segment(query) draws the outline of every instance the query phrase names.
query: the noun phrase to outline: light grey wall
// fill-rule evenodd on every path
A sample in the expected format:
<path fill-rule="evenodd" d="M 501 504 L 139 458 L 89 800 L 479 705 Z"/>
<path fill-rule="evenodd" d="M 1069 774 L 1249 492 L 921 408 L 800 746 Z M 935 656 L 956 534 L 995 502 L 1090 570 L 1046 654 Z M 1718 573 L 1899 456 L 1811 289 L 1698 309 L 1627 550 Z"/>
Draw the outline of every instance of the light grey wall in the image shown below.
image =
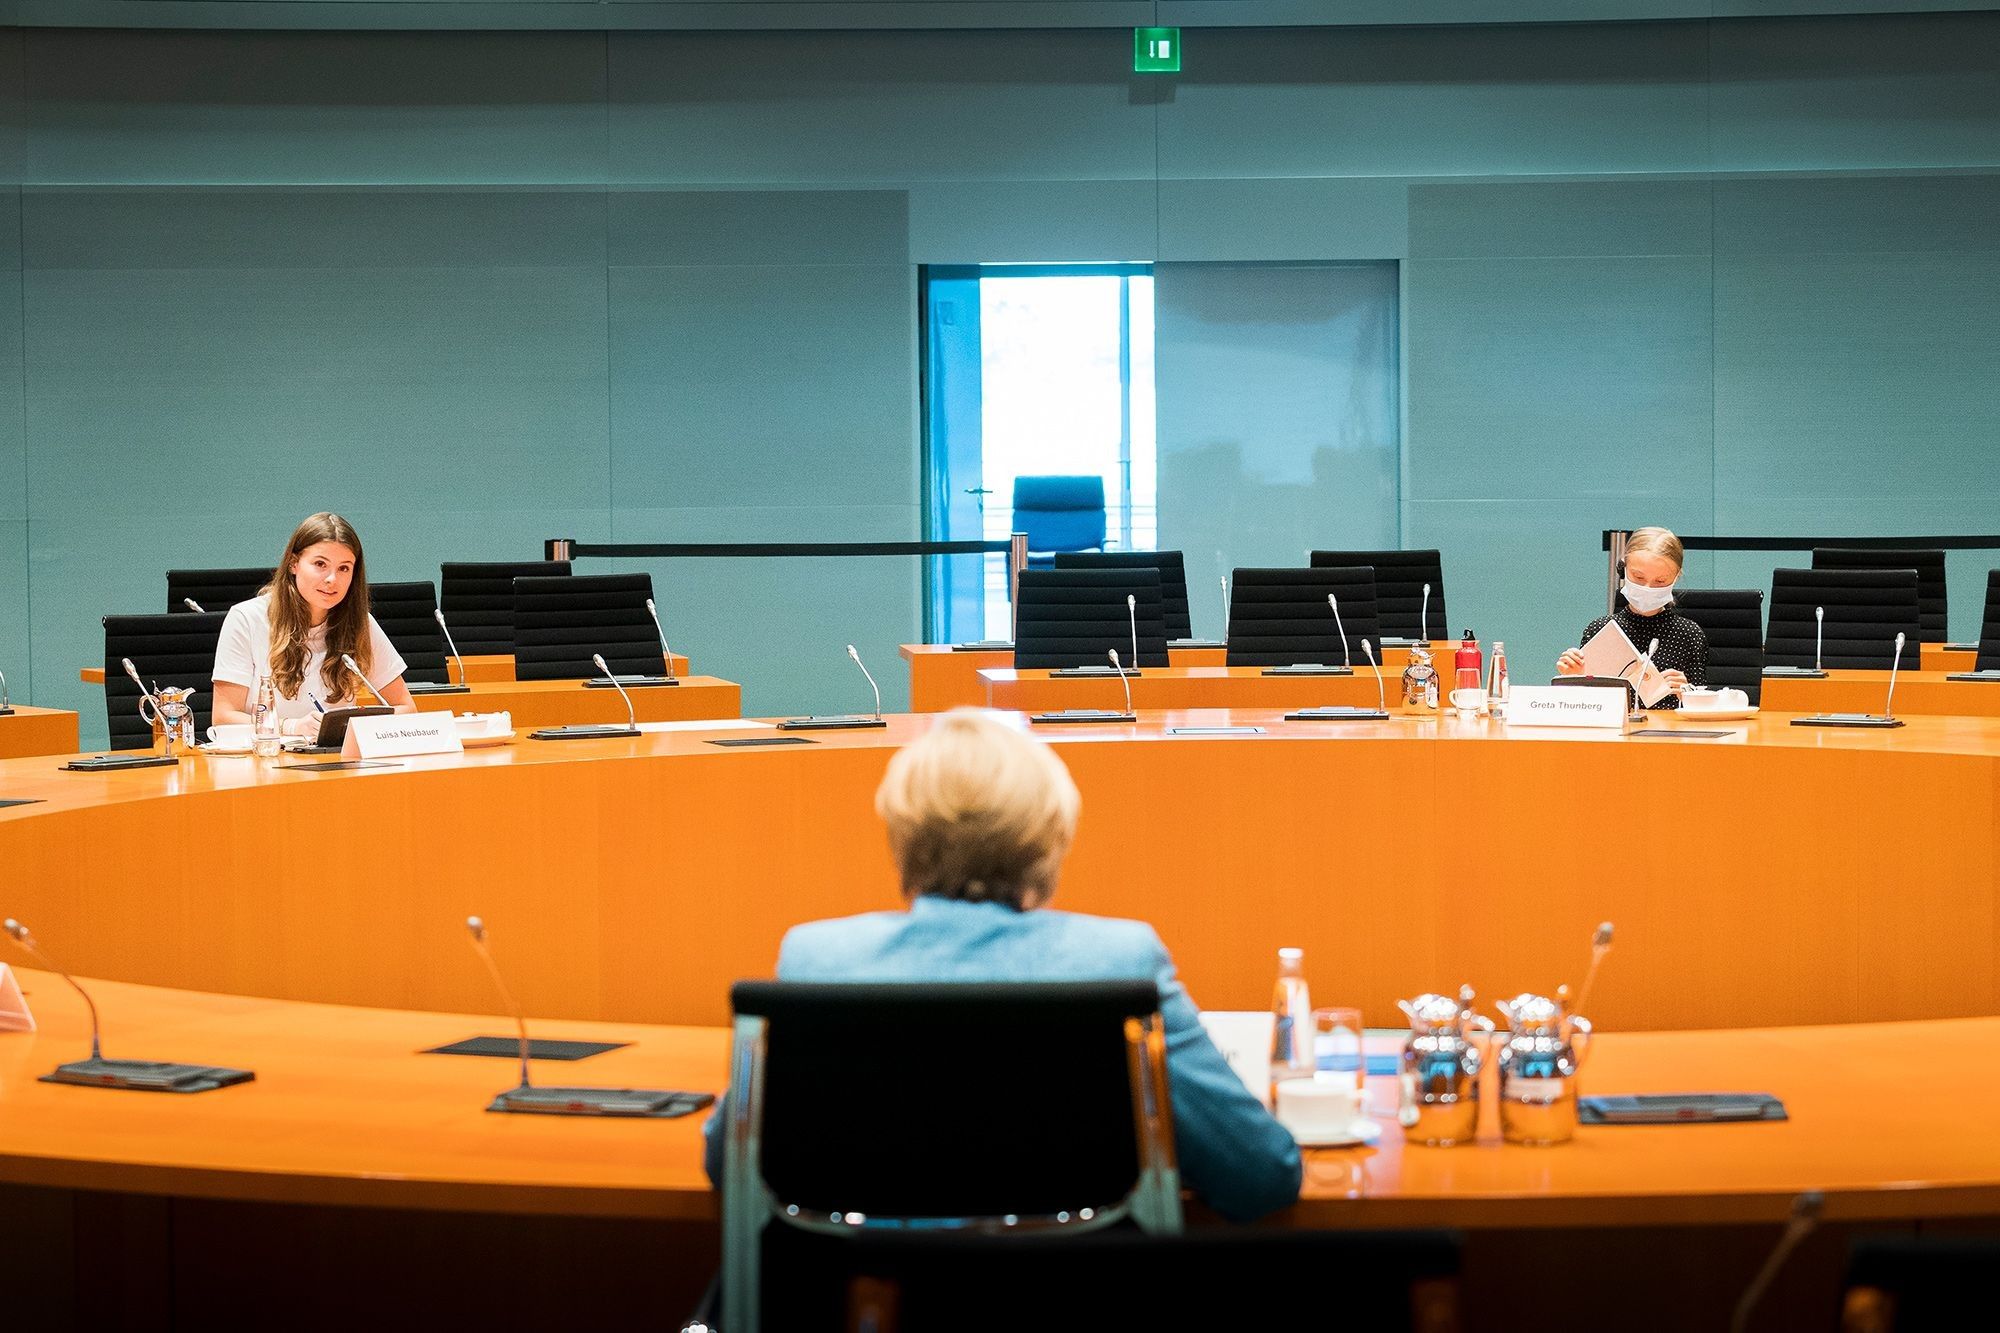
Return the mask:
<path fill-rule="evenodd" d="M 532 555 L 546 536 L 741 540 L 917 536 L 916 265 L 1001 260 L 1402 261 L 1406 430 L 1399 505 L 1404 543 L 1442 546 L 1459 615 L 1527 661 L 1553 654 L 1600 598 L 1599 528 L 1653 521 L 1719 531 L 1990 530 L 1996 507 L 2000 15 L 1965 13 L 1817 19 L 1369 29 L 1191 28 L 1181 76 L 1132 76 L 1129 29 L 661 33 L 0 31 L 0 669 L 38 702 L 79 708 L 101 736 L 101 705 L 74 672 L 99 654 L 98 615 L 158 606 L 166 566 L 268 559 L 301 512 L 334 504 L 361 523 L 377 577 L 426 577 L 441 559 Z M 653 565 L 677 641 L 704 668 L 744 680 L 753 711 L 852 707 L 839 646 L 854 640 L 900 697 L 893 644 L 918 632 L 917 562 L 864 561 L 824 570 L 788 563 Z M 1699 560 L 1696 578 L 1762 584 L 1770 561 Z M 1954 631 L 1970 634 L 1975 557 L 1955 561 Z"/>

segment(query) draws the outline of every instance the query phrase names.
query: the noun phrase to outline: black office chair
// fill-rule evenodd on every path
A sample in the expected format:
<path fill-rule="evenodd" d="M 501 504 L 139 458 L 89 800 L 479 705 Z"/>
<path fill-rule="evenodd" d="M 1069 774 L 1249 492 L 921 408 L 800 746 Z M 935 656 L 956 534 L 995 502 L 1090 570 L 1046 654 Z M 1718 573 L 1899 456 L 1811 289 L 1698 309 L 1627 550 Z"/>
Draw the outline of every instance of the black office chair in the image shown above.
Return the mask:
<path fill-rule="evenodd" d="M 470 655 L 512 655 L 515 651 L 514 602 L 513 580 L 518 577 L 559 577 L 571 574 L 570 562 L 449 562 L 441 565 L 440 604 L 460 653 Z"/>
<path fill-rule="evenodd" d="M 1815 607 L 1825 607 L 1823 666 L 1829 669 L 1890 669 L 1895 655 L 1894 639 L 1900 631 L 1906 638 L 1902 666 L 1914 670 L 1920 659 L 1918 584 L 1914 570 L 1774 569 L 1766 635 L 1767 665 L 1811 668 L 1815 661 Z"/>
<path fill-rule="evenodd" d="M 1125 568 L 1024 570 L 1020 573 L 1016 614 L 1014 666 L 1020 669 L 1056 669 L 1087 666 L 1109 668 L 1108 650 L 1116 649 L 1124 666 L 1131 668 L 1133 616 L 1127 605 L 1127 596 L 1135 597 L 1139 666 L 1167 667 L 1167 638 L 1159 569 L 1150 566 Z"/>
<path fill-rule="evenodd" d="M 1371 641 L 1378 664 L 1381 658 L 1374 570 L 1366 566 L 1330 568 L 1239 568 L 1232 574 L 1226 661 L 1230 666 L 1350 665 L 1366 673 L 1368 668 L 1361 641 Z M 1338 599 L 1338 619 L 1328 600 L 1329 594 Z M 1346 631 L 1344 645 L 1337 624 Z"/>
<path fill-rule="evenodd" d="M 140 690 L 123 669 L 122 659 L 130 658 L 149 688 L 164 685 L 195 689 L 191 700 L 197 737 L 203 738 L 212 717 L 213 696 L 212 675 L 225 611 L 210 611 L 199 614 L 184 612 L 176 614 L 120 615 L 104 616 L 104 690 L 110 746 L 113 750 L 147 749 L 153 744 L 152 726 L 139 714 Z"/>
<path fill-rule="evenodd" d="M 729 1331 L 840 1327 L 845 1294 L 840 1285 L 814 1281 L 811 1254 L 839 1238 L 909 1223 L 987 1234 L 1082 1234 L 1127 1222 L 1154 1233 L 1176 1234 L 1182 1221 L 1157 984 L 1149 980 L 1018 984 L 801 984 L 743 981 L 732 988 L 734 1039 L 724 1132 L 722 1320 Z M 1049 1114 L 1049 1098 L 1059 1098 L 1060 1132 L 1024 1132 L 1023 1118 Z"/>
<path fill-rule="evenodd" d="M 168 570 L 166 574 L 167 588 L 167 612 L 171 614 L 193 613 L 186 603 L 190 599 L 200 605 L 204 613 L 226 613 L 234 604 L 256 597 L 272 579 L 273 568 L 269 566 Z"/>
<path fill-rule="evenodd" d="M 1440 550 L 1434 549 L 1370 551 L 1311 551 L 1308 564 L 1317 568 L 1366 567 L 1374 568 L 1379 626 L 1383 635 L 1413 641 L 1434 641 L 1450 638 Z M 1424 612 L 1424 584 L 1431 587 L 1427 617 Z"/>
<path fill-rule="evenodd" d="M 1460 1240 L 1453 1232 L 1218 1230 L 1159 1237 L 1118 1230 L 1073 1238 L 979 1237 L 871 1234 L 854 1237 L 832 1257 L 847 1279 L 847 1327 L 890 1333 L 965 1333 L 1129 1329 L 1353 1328 L 1390 1333 L 1453 1329 L 1458 1327 Z"/>
<path fill-rule="evenodd" d="M 1949 640 L 1946 553 L 1940 549 L 1880 549 L 1845 547 L 1813 549 L 1811 563 L 1813 569 L 1913 569 L 1917 575 L 1921 643 L 1943 643 Z"/>
<path fill-rule="evenodd" d="M 1054 569 L 1102 569 L 1157 568 L 1161 577 L 1161 595 L 1166 635 L 1170 641 L 1192 638 L 1189 600 L 1183 556 L 1181 551 L 1123 551 L 1119 552 L 1065 552 L 1054 555 Z"/>
<path fill-rule="evenodd" d="M 1704 630 L 1708 645 L 1708 685 L 1712 688 L 1730 687 L 1744 690 L 1752 706 L 1760 704 L 1762 672 L 1765 662 L 1763 611 L 1764 593 L 1759 589 L 1680 589 L 1676 594 L 1675 607 Z"/>
<path fill-rule="evenodd" d="M 1841 1327 L 1844 1333 L 1918 1333 L 1991 1327 L 1991 1274 L 2000 1268 L 2000 1243 L 1983 1237 L 1858 1236 L 1850 1246 L 1844 1289 Z"/>
<path fill-rule="evenodd" d="M 591 656 L 601 654 L 615 674 L 659 677 L 664 672 L 665 662 L 657 628 L 644 603 L 653 595 L 649 574 L 586 575 L 515 578 L 514 642 L 515 672 L 518 680 L 587 679 L 601 676 Z"/>
<path fill-rule="evenodd" d="M 1979 671 L 2000 669 L 2000 569 L 1989 571 L 1986 595 L 1974 668 Z"/>
<path fill-rule="evenodd" d="M 435 618 L 437 607 L 434 585 L 426 581 L 372 583 L 369 588 L 371 613 L 406 663 L 404 678 L 407 684 L 453 684 L 448 667 L 444 636 Z"/>

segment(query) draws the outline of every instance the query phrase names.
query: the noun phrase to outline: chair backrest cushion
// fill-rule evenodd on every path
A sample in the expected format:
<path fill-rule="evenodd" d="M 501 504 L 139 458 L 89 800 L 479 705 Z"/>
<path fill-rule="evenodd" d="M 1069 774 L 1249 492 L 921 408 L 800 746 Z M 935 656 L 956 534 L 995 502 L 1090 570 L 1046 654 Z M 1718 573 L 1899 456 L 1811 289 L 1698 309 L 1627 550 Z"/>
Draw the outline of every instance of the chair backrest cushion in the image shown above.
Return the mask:
<path fill-rule="evenodd" d="M 1065 552 L 1054 555 L 1054 569 L 1072 569 L 1156 568 L 1160 571 L 1162 605 L 1166 631 L 1169 640 L 1192 638 L 1188 591 L 1182 551 L 1120 551 L 1115 552 Z"/>
<path fill-rule="evenodd" d="M 1373 567 L 1325 567 L 1321 568 L 1238 568 L 1232 576 L 1226 661 L 1232 666 L 1279 666 L 1299 664 L 1351 665 L 1361 672 L 1369 670 L 1361 642 L 1371 642 L 1378 664 L 1381 656 Z M 1338 619 L 1328 600 L 1330 594 L 1338 599 Z M 1345 646 L 1336 625 L 1345 630 Z"/>
<path fill-rule="evenodd" d="M 113 750 L 146 749 L 153 741 L 151 726 L 139 715 L 140 690 L 124 672 L 121 659 L 129 658 L 149 687 L 170 686 L 195 689 L 192 701 L 197 739 L 202 741 L 212 717 L 214 664 L 226 610 L 199 613 L 104 616 L 104 688 L 110 744 Z"/>
<path fill-rule="evenodd" d="M 1763 612 L 1764 592 L 1760 589 L 1685 589 L 1678 591 L 1675 604 L 1679 611 L 1701 627 L 1708 642 L 1708 685 L 1713 688 L 1731 687 L 1744 690 L 1753 706 L 1760 703 L 1762 671 L 1765 663 Z"/>
<path fill-rule="evenodd" d="M 1949 610 L 1946 557 L 1942 549 L 1888 549 L 1849 547 L 1814 548 L 1811 562 L 1814 569 L 1913 569 L 1917 572 L 1920 630 L 1923 643 L 1943 643 L 1949 639 Z"/>
<path fill-rule="evenodd" d="M 1030 552 L 1074 551 L 1100 548 L 1104 543 L 1106 527 L 1103 481 L 1100 476 L 1055 476 L 1018 476 L 1013 493 L 1013 523 L 1015 530 L 1027 534 Z"/>
<path fill-rule="evenodd" d="M 1829 669 L 1889 669 L 1895 656 L 1894 639 L 1899 632 L 1907 636 L 1902 665 L 1914 669 L 1920 657 L 1917 575 L 1909 569 L 1781 569 L 1774 570 L 1766 636 L 1766 658 L 1769 665 L 1812 667 L 1815 653 L 1815 607 L 1825 607 L 1823 665 Z"/>
<path fill-rule="evenodd" d="M 466 655 L 509 655 L 515 652 L 513 580 L 518 577 L 559 577 L 571 574 L 570 562 L 448 562 L 441 565 L 440 604 L 460 652 Z"/>
<path fill-rule="evenodd" d="M 878 1217 L 998 1217 L 1113 1205 L 1132 1193 L 1140 1169 L 1125 1021 L 1157 1011 L 1158 987 L 1150 981 L 1004 984 L 850 984 L 740 983 L 731 990 L 735 1012 L 766 1019 L 761 1175 L 779 1202 L 822 1211 L 858 1211 Z"/>
<path fill-rule="evenodd" d="M 1434 549 L 1366 551 L 1311 551 L 1308 562 L 1314 567 L 1370 567 L 1374 569 L 1379 627 L 1383 635 L 1412 640 L 1442 640 L 1450 637 L 1440 550 Z M 1426 616 L 1423 588 L 1427 583 L 1431 589 Z"/>
<path fill-rule="evenodd" d="M 1127 596 L 1135 598 L 1140 667 L 1168 666 L 1165 623 L 1159 570 L 1150 566 L 1101 569 L 1025 570 L 1020 573 L 1016 613 L 1015 666 L 1021 669 L 1053 669 L 1083 666 L 1109 666 L 1108 650 L 1117 649 L 1122 663 L 1131 667 L 1132 611 L 1127 608 Z"/>
<path fill-rule="evenodd" d="M 2000 669 L 2000 568 L 1989 572 L 1975 664 L 1977 670 Z"/>
<path fill-rule="evenodd" d="M 434 587 L 428 580 L 374 583 L 369 587 L 371 614 L 406 662 L 405 681 L 417 683 L 448 683 L 445 640 L 433 614 L 438 610 Z"/>
<path fill-rule="evenodd" d="M 184 602 L 190 598 L 208 613 L 225 613 L 235 604 L 255 597 L 270 580 L 273 572 L 270 566 L 203 569 L 176 569 L 167 571 L 167 612 L 171 614 L 192 614 Z"/>
<path fill-rule="evenodd" d="M 653 595 L 650 574 L 584 575 L 516 578 L 514 624 L 516 677 L 521 680 L 552 679 L 586 679 L 600 675 L 591 656 L 600 653 L 615 674 L 662 675 L 665 661 L 657 630 L 644 604 Z"/>

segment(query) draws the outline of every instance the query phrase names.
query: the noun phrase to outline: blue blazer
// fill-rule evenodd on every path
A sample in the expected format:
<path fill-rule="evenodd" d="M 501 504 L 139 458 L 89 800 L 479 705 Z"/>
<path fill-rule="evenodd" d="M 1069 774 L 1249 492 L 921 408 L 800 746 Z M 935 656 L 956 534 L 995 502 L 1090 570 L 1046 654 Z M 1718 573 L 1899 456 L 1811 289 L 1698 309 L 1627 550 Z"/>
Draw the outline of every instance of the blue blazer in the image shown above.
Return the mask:
<path fill-rule="evenodd" d="M 806 982 L 973 982 L 1156 979 L 1161 997 L 1178 1164 L 1184 1184 L 1219 1213 L 1234 1220 L 1250 1220 L 1296 1201 L 1301 1183 L 1301 1158 L 1293 1138 L 1247 1090 L 1207 1035 L 1160 938 L 1146 923 L 1044 910 L 1016 911 L 1003 905 L 918 896 L 908 909 L 809 923 L 791 929 L 782 943 L 776 974 L 780 980 Z M 708 1124 L 707 1165 L 712 1180 L 722 1176 L 721 1108 Z"/>

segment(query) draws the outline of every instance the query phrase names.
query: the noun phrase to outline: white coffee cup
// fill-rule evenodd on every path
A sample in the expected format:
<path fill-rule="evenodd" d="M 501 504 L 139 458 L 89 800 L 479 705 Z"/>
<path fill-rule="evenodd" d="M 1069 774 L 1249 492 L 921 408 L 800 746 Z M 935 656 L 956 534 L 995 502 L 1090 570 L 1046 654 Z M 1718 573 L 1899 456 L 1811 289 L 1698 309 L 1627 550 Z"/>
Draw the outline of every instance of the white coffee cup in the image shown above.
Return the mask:
<path fill-rule="evenodd" d="M 248 748 L 252 743 L 255 728 L 250 724 L 222 724 L 208 726 L 207 732 L 208 739 L 217 745 L 226 748 Z"/>
<path fill-rule="evenodd" d="M 1713 689 L 1690 687 L 1682 692 L 1682 706 L 1684 710 L 1694 712 L 1741 709 L 1748 706 L 1747 692 L 1733 688 Z"/>
<path fill-rule="evenodd" d="M 1298 1140 L 1311 1140 L 1348 1137 L 1362 1110 L 1362 1092 L 1348 1079 L 1335 1081 L 1320 1078 L 1279 1081 L 1276 1088 L 1276 1117 Z"/>
<path fill-rule="evenodd" d="M 1480 713 L 1487 705 L 1487 692 L 1483 687 L 1453 689 L 1449 696 L 1449 703 L 1461 713 L 1469 715 Z"/>

